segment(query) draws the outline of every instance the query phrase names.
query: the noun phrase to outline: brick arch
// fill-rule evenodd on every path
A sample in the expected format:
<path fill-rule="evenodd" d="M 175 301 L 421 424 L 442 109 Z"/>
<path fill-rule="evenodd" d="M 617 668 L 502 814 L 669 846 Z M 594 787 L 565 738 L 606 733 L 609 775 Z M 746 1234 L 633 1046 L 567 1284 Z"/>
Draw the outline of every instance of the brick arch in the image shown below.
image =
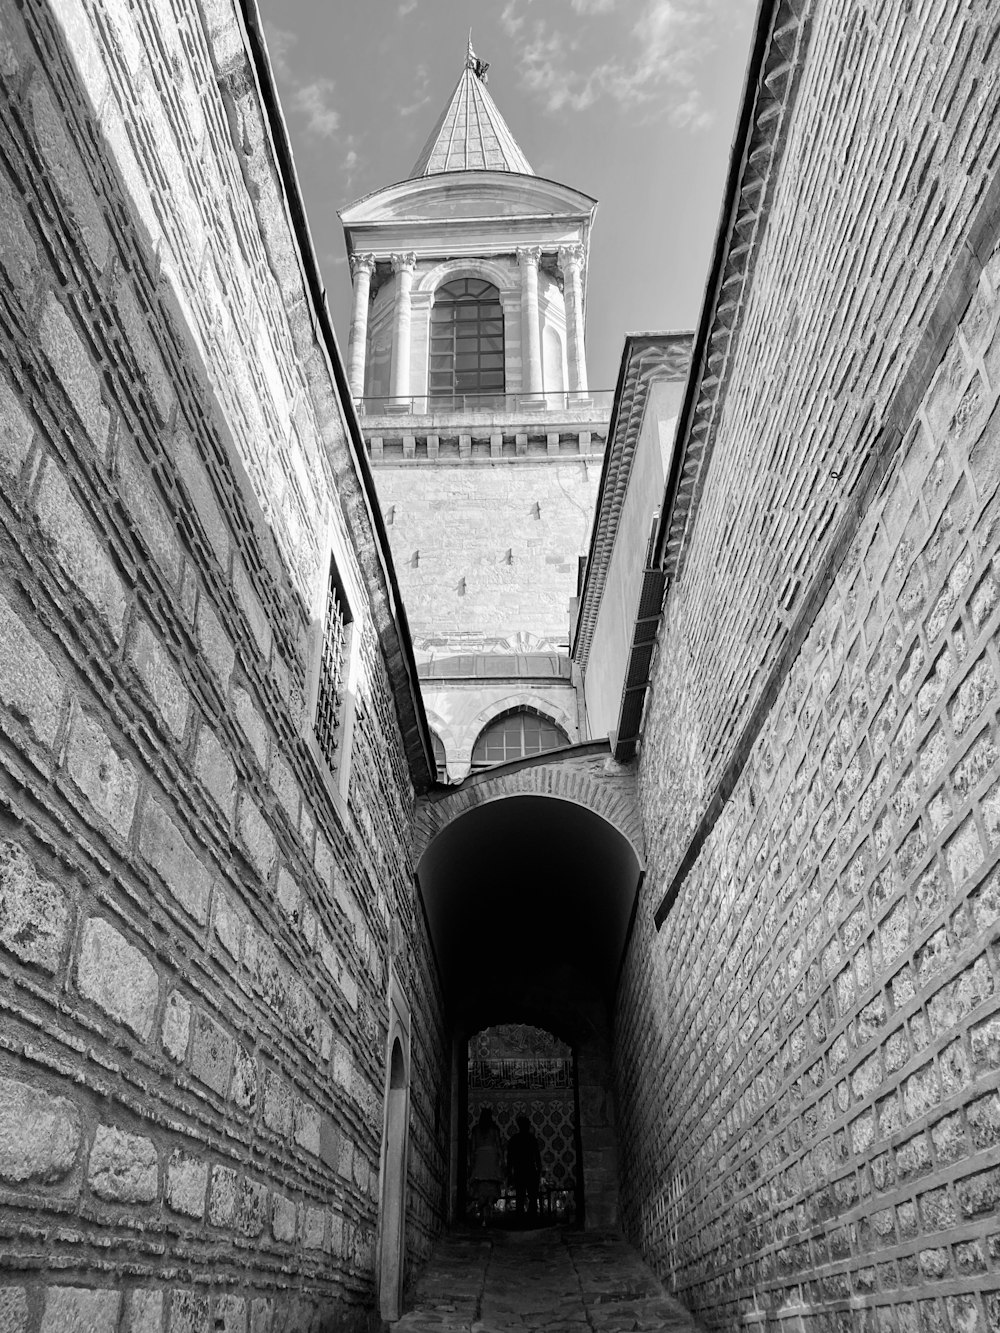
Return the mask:
<path fill-rule="evenodd" d="M 606 740 L 570 746 L 529 759 L 523 759 L 475 774 L 445 793 L 432 792 L 418 800 L 413 833 L 413 858 L 417 863 L 433 840 L 453 821 L 472 810 L 493 802 L 519 796 L 539 796 L 576 803 L 611 824 L 630 844 L 641 868 L 645 865 L 644 845 L 638 806 L 635 768 L 614 763 Z"/>

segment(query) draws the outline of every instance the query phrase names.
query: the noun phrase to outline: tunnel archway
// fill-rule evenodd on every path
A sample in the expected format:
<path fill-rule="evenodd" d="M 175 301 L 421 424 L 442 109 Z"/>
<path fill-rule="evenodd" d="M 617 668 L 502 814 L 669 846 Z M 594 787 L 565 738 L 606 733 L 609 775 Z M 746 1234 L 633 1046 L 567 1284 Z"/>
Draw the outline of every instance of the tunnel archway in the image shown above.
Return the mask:
<path fill-rule="evenodd" d="M 576 1065 L 583 1218 L 590 1227 L 612 1226 L 617 1221 L 617 1156 L 611 1083 L 611 1040 L 614 994 L 643 869 L 631 841 L 605 817 L 572 800 L 537 794 L 497 798 L 459 814 L 431 838 L 418 864 L 418 877 L 439 971 L 455 1053 L 453 1068 L 462 1080 L 468 1037 L 494 1024 L 527 1023 L 557 1035 L 572 1047 Z M 468 1090 L 459 1086 L 453 1132 L 452 1173 L 452 1218 L 457 1217 L 464 1202 L 463 1119 Z"/>

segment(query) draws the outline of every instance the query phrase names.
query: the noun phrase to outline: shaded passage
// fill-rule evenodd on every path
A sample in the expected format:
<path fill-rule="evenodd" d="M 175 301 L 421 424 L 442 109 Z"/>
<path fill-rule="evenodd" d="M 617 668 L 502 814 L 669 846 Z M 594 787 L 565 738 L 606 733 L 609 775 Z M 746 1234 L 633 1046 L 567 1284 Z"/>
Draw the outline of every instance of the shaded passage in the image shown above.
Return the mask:
<path fill-rule="evenodd" d="M 657 1278 L 629 1245 L 614 1233 L 585 1233 L 552 1229 L 527 1232 L 459 1232 L 442 1240 L 407 1303 L 411 1308 L 393 1328 L 401 1333 L 498 1333 L 502 1330 L 544 1330 L 548 1333 L 623 1333 L 631 1329 L 647 1333 L 697 1333 L 700 1327 L 677 1301 L 665 1294 Z"/>

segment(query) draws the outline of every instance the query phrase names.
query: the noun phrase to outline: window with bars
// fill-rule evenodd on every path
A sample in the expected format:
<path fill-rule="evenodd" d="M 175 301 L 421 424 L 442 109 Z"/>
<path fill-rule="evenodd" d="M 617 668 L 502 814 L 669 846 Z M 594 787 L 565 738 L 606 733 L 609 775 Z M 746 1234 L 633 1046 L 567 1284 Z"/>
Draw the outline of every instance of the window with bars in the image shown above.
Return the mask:
<path fill-rule="evenodd" d="M 492 722 L 480 733 L 472 752 L 471 770 L 476 771 L 500 763 L 537 754 L 569 744 L 569 739 L 565 732 L 549 719 L 527 709 L 520 709 L 503 715 Z"/>
<path fill-rule="evenodd" d="M 484 280 L 470 278 L 453 281 L 438 287 L 431 313 L 428 395 L 434 398 L 459 396 L 467 394 L 503 394 L 505 389 L 503 313 L 498 288 Z"/>
<path fill-rule="evenodd" d="M 335 767 L 336 752 L 340 741 L 347 667 L 349 636 L 353 618 L 335 563 L 331 558 L 323 625 L 314 731 L 319 748 L 331 769 Z"/>

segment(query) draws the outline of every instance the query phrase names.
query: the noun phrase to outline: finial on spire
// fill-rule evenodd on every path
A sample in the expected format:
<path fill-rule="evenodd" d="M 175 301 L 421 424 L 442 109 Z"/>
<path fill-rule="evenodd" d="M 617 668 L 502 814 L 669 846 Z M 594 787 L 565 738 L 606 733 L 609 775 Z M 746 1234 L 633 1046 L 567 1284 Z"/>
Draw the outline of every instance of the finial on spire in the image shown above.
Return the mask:
<path fill-rule="evenodd" d="M 488 78 L 489 62 L 478 60 L 472 44 L 472 30 L 470 26 L 467 51 L 466 68 L 472 71 L 482 83 L 487 84 Z"/>

